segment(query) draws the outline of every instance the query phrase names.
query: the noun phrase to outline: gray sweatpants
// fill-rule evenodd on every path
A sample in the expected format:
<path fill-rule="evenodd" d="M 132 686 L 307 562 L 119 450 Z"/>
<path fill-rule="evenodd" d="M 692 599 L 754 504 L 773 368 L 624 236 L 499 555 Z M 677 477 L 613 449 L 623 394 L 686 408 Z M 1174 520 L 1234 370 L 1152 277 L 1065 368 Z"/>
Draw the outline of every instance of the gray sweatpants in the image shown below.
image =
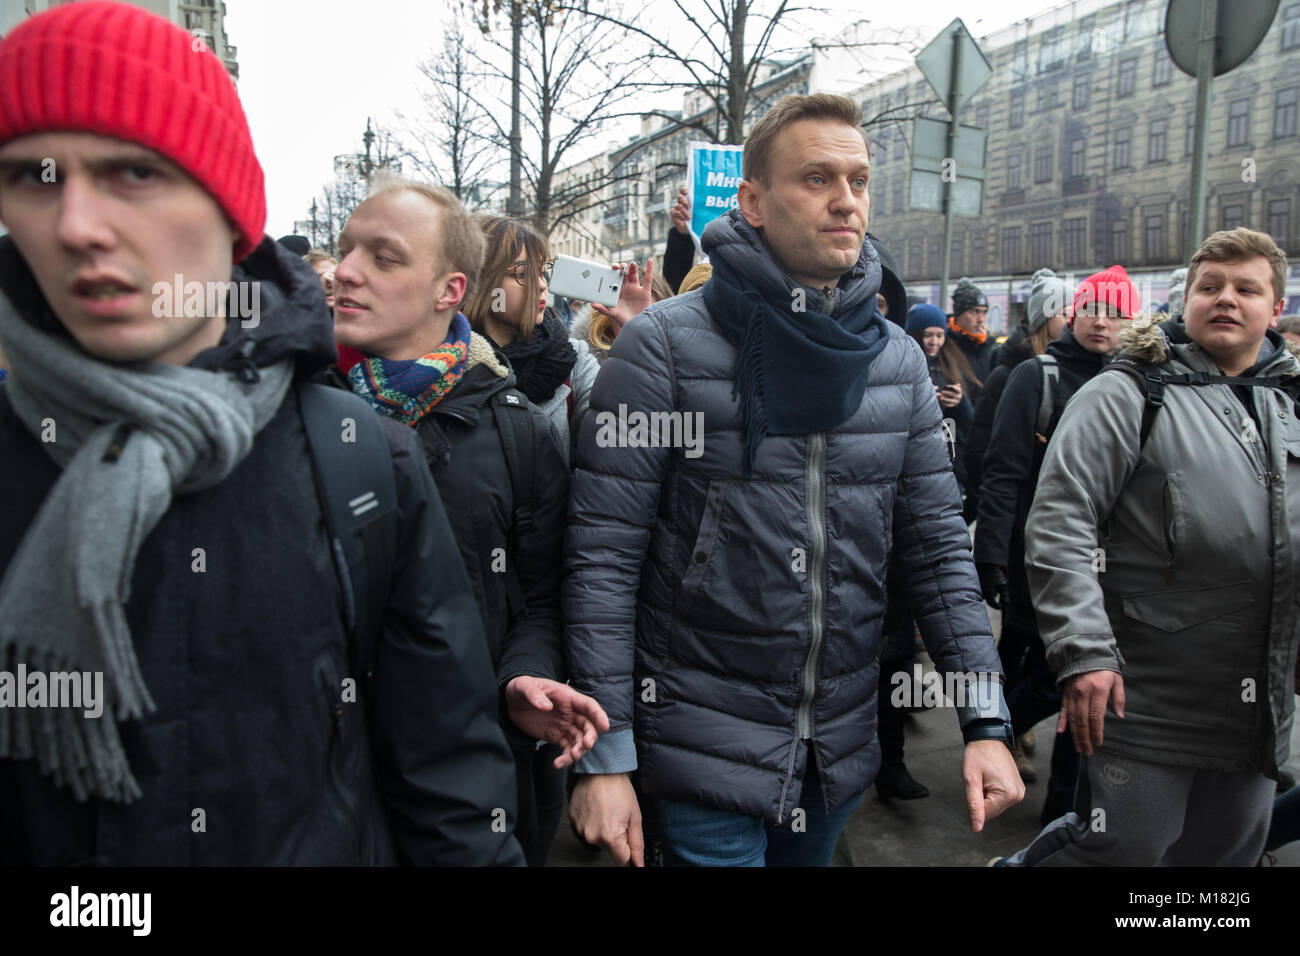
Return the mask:
<path fill-rule="evenodd" d="M 1002 862 L 1007 866 L 1255 866 L 1264 849 L 1275 792 L 1275 782 L 1258 772 L 1221 772 L 1141 762 L 1107 753 L 1104 746 L 1082 760 L 1073 810 L 1049 824 L 1030 845 Z"/>

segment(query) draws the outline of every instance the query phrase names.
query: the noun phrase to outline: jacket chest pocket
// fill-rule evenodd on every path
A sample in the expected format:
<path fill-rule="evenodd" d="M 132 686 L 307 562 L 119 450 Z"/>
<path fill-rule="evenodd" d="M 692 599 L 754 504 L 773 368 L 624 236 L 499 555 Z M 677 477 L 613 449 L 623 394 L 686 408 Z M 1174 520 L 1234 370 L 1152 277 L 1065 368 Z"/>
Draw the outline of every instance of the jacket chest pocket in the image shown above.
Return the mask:
<path fill-rule="evenodd" d="M 684 611 L 688 609 L 694 595 L 698 592 L 706 575 L 717 540 L 728 487 L 724 482 L 710 481 L 698 530 L 688 560 L 688 566 L 681 583 L 681 596 L 677 605 Z"/>

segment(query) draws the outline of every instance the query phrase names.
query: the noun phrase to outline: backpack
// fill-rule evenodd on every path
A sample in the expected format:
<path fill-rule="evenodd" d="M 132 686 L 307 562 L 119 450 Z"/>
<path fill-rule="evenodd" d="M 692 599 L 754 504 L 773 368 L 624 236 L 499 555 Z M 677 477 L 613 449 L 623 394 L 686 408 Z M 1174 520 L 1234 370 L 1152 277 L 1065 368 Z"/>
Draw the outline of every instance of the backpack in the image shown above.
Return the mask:
<path fill-rule="evenodd" d="M 397 535 L 397 492 L 390 448 L 376 413 L 352 393 L 327 386 L 303 383 L 297 388 L 317 492 L 328 531 L 336 571 L 342 586 L 345 624 L 351 638 L 354 673 L 361 674 L 365 700 L 373 701 L 374 658 L 380 641 L 395 558 Z M 343 434 L 350 424 L 353 441 L 344 440 Z"/>
<path fill-rule="evenodd" d="M 1050 437 L 1049 431 L 1059 398 L 1059 367 L 1055 356 L 1045 353 L 1036 357 L 1039 364 L 1042 385 L 1040 403 L 1036 424 L 1036 437 L 1041 444 L 1045 445 Z"/>
<path fill-rule="evenodd" d="M 1174 385 L 1202 386 L 1216 384 L 1236 385 L 1259 388 L 1278 388 L 1295 402 L 1300 396 L 1300 383 L 1296 379 L 1279 376 L 1263 377 L 1251 376 L 1245 377 L 1197 372 L 1170 374 L 1155 366 L 1120 357 L 1109 364 L 1106 369 L 1116 369 L 1124 372 L 1137 380 L 1144 393 L 1145 399 L 1140 428 L 1139 455 L 1144 448 L 1158 413 L 1164 404 L 1164 391 L 1167 386 Z"/>
<path fill-rule="evenodd" d="M 505 388 L 493 395 L 490 403 L 495 417 L 511 486 L 514 505 L 509 545 L 512 556 L 519 554 L 518 538 L 532 528 L 534 478 L 533 473 L 535 436 L 533 415 L 527 399 L 517 388 Z M 508 601 L 512 617 L 526 609 L 521 585 L 512 560 L 507 565 L 505 580 Z"/>

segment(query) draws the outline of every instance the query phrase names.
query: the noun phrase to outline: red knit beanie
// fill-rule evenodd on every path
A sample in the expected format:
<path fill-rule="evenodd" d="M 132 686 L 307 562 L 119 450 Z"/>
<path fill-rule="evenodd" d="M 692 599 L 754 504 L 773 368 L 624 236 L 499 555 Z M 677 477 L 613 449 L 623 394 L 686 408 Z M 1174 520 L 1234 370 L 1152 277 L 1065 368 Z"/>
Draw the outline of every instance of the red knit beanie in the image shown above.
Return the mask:
<path fill-rule="evenodd" d="M 1080 307 L 1096 304 L 1106 304 L 1115 308 L 1123 317 L 1132 318 L 1140 311 L 1140 301 L 1138 291 L 1121 265 L 1114 265 L 1084 279 L 1079 285 L 1074 297 L 1070 312 L 1070 325 L 1073 325 L 1075 314 Z"/>
<path fill-rule="evenodd" d="M 22 22 L 0 42 L 0 145 L 25 134 L 55 131 L 81 131 L 110 136 L 152 149 L 181 167 L 211 194 L 241 234 L 233 254 L 237 263 L 262 241 L 266 212 L 263 172 L 255 156 L 250 132 L 232 80 L 224 65 L 199 39 L 161 17 L 126 3 L 91 0 L 60 5 Z"/>

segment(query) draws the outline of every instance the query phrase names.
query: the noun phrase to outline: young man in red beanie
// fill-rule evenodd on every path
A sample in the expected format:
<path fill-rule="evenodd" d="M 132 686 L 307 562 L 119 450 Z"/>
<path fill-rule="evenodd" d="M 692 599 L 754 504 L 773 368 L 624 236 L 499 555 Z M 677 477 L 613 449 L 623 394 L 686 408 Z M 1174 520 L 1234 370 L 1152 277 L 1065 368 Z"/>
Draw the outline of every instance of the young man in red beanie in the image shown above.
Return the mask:
<path fill-rule="evenodd" d="M 519 864 L 523 859 L 508 826 L 515 802 L 511 758 L 496 720 L 497 695 L 473 597 L 437 493 L 409 429 L 384 426 L 374 437 L 392 479 L 373 494 L 393 561 L 386 588 L 378 591 L 376 642 L 364 658 L 345 621 L 361 619 L 326 526 L 327 486 L 308 451 L 329 440 L 306 426 L 303 379 L 335 356 L 331 325 L 317 277 L 299 259 L 264 236 L 263 178 L 235 90 L 221 62 L 178 27 L 126 3 L 68 4 L 27 20 L 0 42 L 0 218 L 12 234 L 0 241 L 0 338 L 13 370 L 0 392 L 0 749 L 0 862 L 26 864 Z M 371 413 L 345 395 L 336 441 Z M 48 695 L 56 674 L 82 682 L 83 694 Z"/>
<path fill-rule="evenodd" d="M 1044 654 L 1024 569 L 1025 523 L 1034 496 L 1046 446 L 1068 402 L 1108 364 L 1119 345 L 1120 331 L 1140 305 L 1138 293 L 1120 266 L 1085 278 L 1066 311 L 1070 327 L 1047 346 L 1046 353 L 1017 365 L 1008 378 L 995 412 L 987 446 L 975 536 L 974 553 L 986 602 L 1002 611 L 1002 637 L 999 645 L 1008 674 L 1008 704 L 1018 739 L 1061 707 L 1061 698 Z M 1053 742 L 1052 775 L 1042 815 L 1046 823 L 1070 808 L 1079 764 L 1070 739 L 1062 734 Z M 1017 766 L 1026 782 L 1037 780 L 1036 770 L 1018 741 L 1016 753 Z"/>
<path fill-rule="evenodd" d="M 1175 343 L 1147 320 L 1127 327 L 1117 359 L 1071 400 L 1048 450 L 1026 529 L 1026 564 L 1042 637 L 1064 699 L 1057 730 L 1069 729 L 1083 760 L 1073 808 L 1006 863 L 1013 865 L 1255 866 L 1265 845 L 1277 776 L 1288 755 L 1297 653 L 1297 557 L 1300 553 L 1300 438 L 1300 365 L 1270 325 L 1282 311 L 1287 258 L 1267 235 L 1244 228 L 1212 234 L 1189 263 L 1184 316 L 1190 343 Z M 1106 295 L 1103 282 L 1123 284 L 1114 274 L 1096 285 L 1096 300 Z"/>

